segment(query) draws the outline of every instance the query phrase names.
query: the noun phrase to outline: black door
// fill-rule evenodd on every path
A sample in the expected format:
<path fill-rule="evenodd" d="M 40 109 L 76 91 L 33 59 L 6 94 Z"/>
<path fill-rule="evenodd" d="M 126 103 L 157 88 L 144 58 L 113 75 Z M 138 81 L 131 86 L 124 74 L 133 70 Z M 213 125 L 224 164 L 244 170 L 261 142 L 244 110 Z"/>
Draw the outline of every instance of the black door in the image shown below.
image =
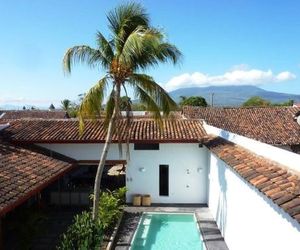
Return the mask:
<path fill-rule="evenodd" d="M 162 196 L 169 196 L 169 166 L 167 165 L 159 165 L 159 195 Z"/>

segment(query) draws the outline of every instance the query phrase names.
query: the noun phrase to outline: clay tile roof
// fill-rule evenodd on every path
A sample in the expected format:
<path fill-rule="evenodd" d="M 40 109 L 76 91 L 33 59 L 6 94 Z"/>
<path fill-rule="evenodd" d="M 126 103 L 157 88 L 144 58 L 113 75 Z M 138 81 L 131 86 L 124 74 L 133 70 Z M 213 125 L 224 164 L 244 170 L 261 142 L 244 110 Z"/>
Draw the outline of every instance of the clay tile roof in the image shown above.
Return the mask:
<path fill-rule="evenodd" d="M 222 138 L 212 136 L 203 143 L 209 148 L 209 149 L 249 183 L 255 187 L 261 192 L 272 200 L 276 204 L 279 206 L 292 217 L 300 223 L 300 178 L 298 174 L 294 174 L 288 171 L 286 167 L 270 160 L 257 155 L 246 149 Z"/>
<path fill-rule="evenodd" d="M 5 135 L 14 142 L 23 143 L 74 143 L 78 142 L 83 143 L 104 143 L 106 136 L 106 130 L 102 120 L 98 120 L 94 121 L 90 120 L 85 122 L 85 129 L 82 135 L 79 134 L 79 125 L 78 120 L 71 119 L 59 120 L 35 120 L 17 120 L 10 123 L 10 127 L 5 129 Z M 131 121 L 129 132 L 129 141 L 133 143 L 138 142 L 186 142 L 188 143 L 197 142 L 205 137 L 206 133 L 202 125 L 202 121 L 192 120 L 164 120 L 162 129 L 154 120 L 148 119 L 137 119 Z M 121 141 L 126 142 L 126 121 L 122 120 L 117 128 L 121 135 Z M 119 141 L 116 132 L 113 138 L 113 142 Z"/>
<path fill-rule="evenodd" d="M 203 119 L 208 124 L 228 131 L 270 144 L 277 145 L 296 145 L 300 144 L 300 127 L 294 119 L 294 116 L 300 109 L 296 107 L 261 107 L 239 108 L 214 108 L 184 107 L 183 112 L 184 116 L 191 119 Z"/>
<path fill-rule="evenodd" d="M 40 110 L 0 110 L 0 115 L 1 118 L 6 120 L 23 119 L 37 118 L 40 119 L 60 119 L 69 118 L 66 116 L 68 116 L 66 112 L 64 111 L 52 110 L 54 111 Z M 2 115 L 4 116 L 1 117 L 1 114 Z"/>
<path fill-rule="evenodd" d="M 72 168 L 72 163 L 51 158 L 40 153 L 9 144 L 0 140 L 0 217 L 2 216 L 19 205 L 54 181 Z"/>

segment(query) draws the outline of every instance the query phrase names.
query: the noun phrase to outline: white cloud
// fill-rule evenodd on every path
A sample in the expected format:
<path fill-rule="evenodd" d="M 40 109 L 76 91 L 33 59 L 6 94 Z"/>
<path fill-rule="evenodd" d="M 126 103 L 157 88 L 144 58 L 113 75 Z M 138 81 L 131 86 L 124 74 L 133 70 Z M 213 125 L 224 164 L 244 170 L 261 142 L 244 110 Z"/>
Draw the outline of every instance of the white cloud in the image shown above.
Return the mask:
<path fill-rule="evenodd" d="M 237 64 L 239 65 L 235 65 L 231 67 L 231 71 L 238 70 L 249 70 L 250 68 L 251 67 L 247 64 Z"/>
<path fill-rule="evenodd" d="M 296 75 L 293 74 L 287 71 L 285 71 L 280 73 L 276 76 L 276 80 L 280 82 L 281 81 L 285 81 L 292 80 L 296 78 Z"/>
<path fill-rule="evenodd" d="M 235 66 L 231 71 L 226 72 L 222 75 L 218 75 L 212 76 L 199 72 L 195 72 L 191 74 L 187 73 L 171 78 L 165 85 L 166 89 L 169 91 L 184 87 L 201 87 L 215 85 L 213 86 L 236 85 L 257 85 L 265 83 L 270 83 L 281 82 L 295 79 L 297 77 L 290 72 L 286 71 L 275 74 L 270 70 L 265 71 L 257 69 L 249 69 L 247 65 L 244 64 Z"/>

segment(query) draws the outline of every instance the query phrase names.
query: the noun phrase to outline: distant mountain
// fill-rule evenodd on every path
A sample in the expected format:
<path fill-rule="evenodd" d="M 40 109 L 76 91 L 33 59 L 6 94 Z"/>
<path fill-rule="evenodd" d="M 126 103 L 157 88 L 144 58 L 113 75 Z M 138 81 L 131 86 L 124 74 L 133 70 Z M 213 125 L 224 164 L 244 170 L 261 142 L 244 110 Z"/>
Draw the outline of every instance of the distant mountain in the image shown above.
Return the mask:
<path fill-rule="evenodd" d="M 178 102 L 180 101 L 180 96 L 187 96 L 185 97 L 194 96 L 200 96 L 204 97 L 209 104 L 211 104 L 212 92 L 214 95 L 213 99 L 214 103 L 214 106 L 239 106 L 248 99 L 253 96 L 259 96 L 272 102 L 281 103 L 287 101 L 291 99 L 296 102 L 300 102 L 300 95 L 288 94 L 269 91 L 253 86 L 246 85 L 242 86 L 218 86 L 202 87 L 182 88 L 169 92 L 169 93 L 174 100 Z"/>

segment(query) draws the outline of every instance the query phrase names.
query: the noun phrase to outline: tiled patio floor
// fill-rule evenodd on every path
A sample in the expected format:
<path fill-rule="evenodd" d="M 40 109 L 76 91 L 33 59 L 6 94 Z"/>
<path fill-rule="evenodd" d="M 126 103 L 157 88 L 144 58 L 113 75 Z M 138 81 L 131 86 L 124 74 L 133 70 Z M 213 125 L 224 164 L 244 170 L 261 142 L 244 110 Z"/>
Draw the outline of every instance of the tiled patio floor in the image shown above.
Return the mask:
<path fill-rule="evenodd" d="M 206 246 L 207 250 L 229 250 L 208 208 L 206 207 L 200 207 L 192 206 L 188 207 L 184 206 L 178 206 L 174 207 L 168 206 L 153 206 L 151 207 L 126 207 L 124 215 L 122 220 L 120 226 L 118 233 L 116 237 L 114 249 L 119 250 L 126 250 L 130 248 L 131 242 L 141 216 L 143 212 L 190 212 L 195 213 L 201 232 L 203 240 Z"/>

